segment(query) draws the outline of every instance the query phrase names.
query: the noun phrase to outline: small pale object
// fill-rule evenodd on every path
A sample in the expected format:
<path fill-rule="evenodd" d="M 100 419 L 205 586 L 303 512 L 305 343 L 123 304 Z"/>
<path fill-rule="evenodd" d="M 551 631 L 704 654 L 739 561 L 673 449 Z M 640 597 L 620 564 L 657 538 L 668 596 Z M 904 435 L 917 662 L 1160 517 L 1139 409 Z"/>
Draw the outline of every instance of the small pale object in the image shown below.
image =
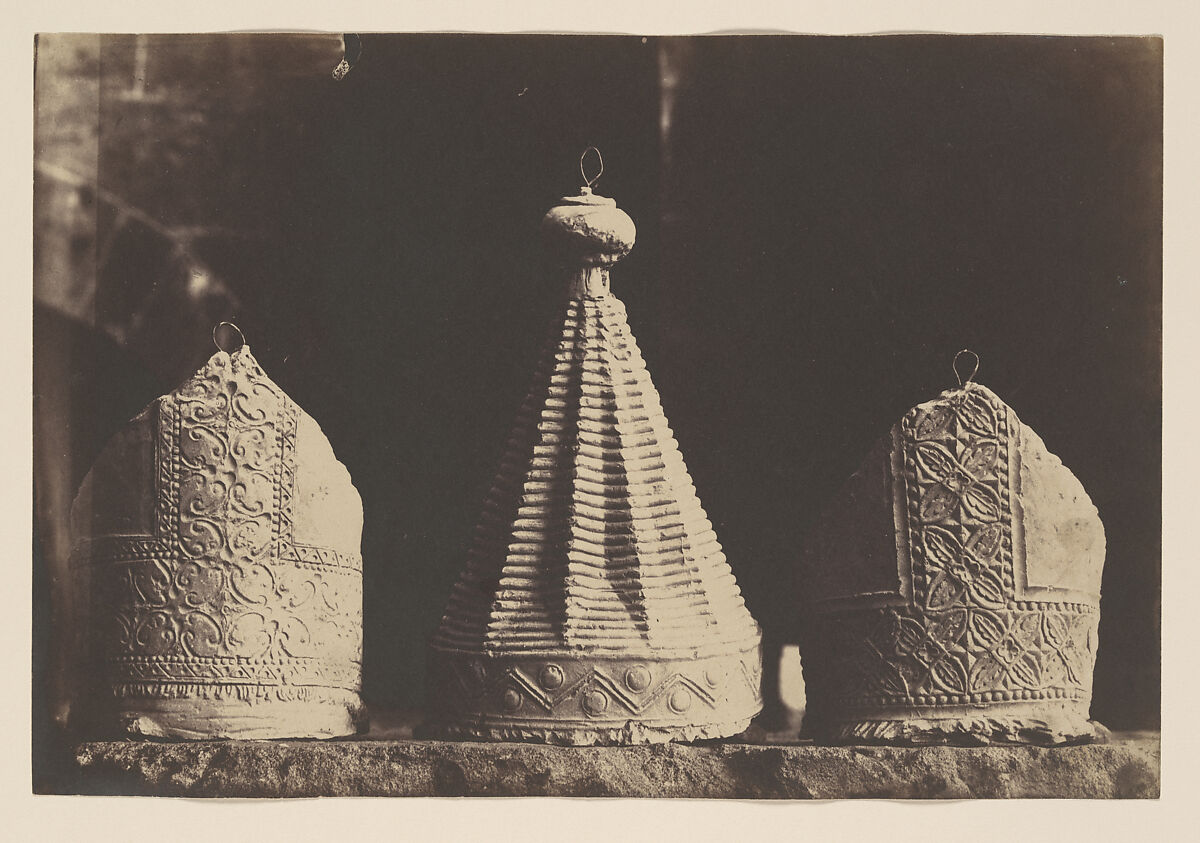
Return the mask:
<path fill-rule="evenodd" d="M 221 350 L 177 390 L 156 399 L 108 443 L 82 484 L 71 514 L 77 542 L 72 561 L 80 679 L 71 720 L 92 732 L 185 739 L 234 738 L 319 738 L 355 734 L 361 723 L 361 500 L 320 427 L 269 379 L 244 343 L 231 354 Z"/>
<path fill-rule="evenodd" d="M 542 230 L 566 265 L 566 288 L 554 333 L 547 344 L 512 432 L 463 572 L 431 644 L 430 732 L 447 737 L 537 741 L 567 745 L 624 744 L 725 737 L 742 732 L 760 709 L 760 630 L 749 613 L 694 488 L 626 318 L 624 306 L 609 290 L 609 268 L 631 249 L 636 231 L 632 220 L 609 199 L 593 194 L 589 184 L 548 211 Z"/>
<path fill-rule="evenodd" d="M 807 694 L 806 733 L 823 742 L 896 744 L 1017 742 L 1053 745 L 1102 739 L 1106 730 L 1089 719 L 1105 538 L 1099 515 L 1079 481 L 998 396 L 971 379 L 908 412 L 875 447 L 826 508 L 804 549 L 800 583 L 805 605 L 801 647 Z"/>

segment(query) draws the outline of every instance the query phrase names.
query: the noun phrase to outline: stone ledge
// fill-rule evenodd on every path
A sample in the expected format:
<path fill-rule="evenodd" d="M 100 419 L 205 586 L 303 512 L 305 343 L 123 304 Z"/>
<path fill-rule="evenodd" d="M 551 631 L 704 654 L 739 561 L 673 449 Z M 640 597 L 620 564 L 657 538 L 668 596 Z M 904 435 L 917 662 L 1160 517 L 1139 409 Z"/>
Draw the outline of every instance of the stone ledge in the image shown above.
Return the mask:
<path fill-rule="evenodd" d="M 365 739 L 330 741 L 87 742 L 75 747 L 75 779 L 69 793 L 208 797 L 423 796 L 513 796 L 837 799 L 841 798 L 1157 798 L 1159 794 L 1159 738 L 1157 733 L 1117 734 L 1109 744 L 1055 748 L 997 746 L 974 748 L 827 747 L 798 744 L 721 743 L 624 747 L 559 747 L 527 744 Z"/>

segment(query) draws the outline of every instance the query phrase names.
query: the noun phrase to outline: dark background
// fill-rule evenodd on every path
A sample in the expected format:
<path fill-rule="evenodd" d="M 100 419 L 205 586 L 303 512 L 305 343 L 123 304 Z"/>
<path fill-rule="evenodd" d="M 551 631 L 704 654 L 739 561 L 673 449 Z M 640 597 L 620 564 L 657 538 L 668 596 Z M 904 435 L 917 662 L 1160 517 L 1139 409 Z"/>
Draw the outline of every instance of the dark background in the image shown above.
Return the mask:
<path fill-rule="evenodd" d="M 754 615 L 775 643 L 794 639 L 793 565 L 807 526 L 868 449 L 909 407 L 954 384 L 949 362 L 962 346 L 980 354 L 979 379 L 1003 397 L 1080 479 L 1098 508 L 1109 538 L 1092 715 L 1116 730 L 1159 726 L 1162 48 L 1160 39 L 929 36 L 837 37 L 363 36 L 361 56 L 341 82 L 330 76 L 343 51 L 339 36 L 43 36 L 38 46 L 35 200 L 35 711 L 54 714 L 56 602 L 68 545 L 64 514 L 76 487 L 105 440 L 156 395 L 173 388 L 209 356 L 214 322 L 234 318 L 269 375 L 321 424 L 364 498 L 365 698 L 379 708 L 421 704 L 426 638 L 437 625 L 561 286 L 540 247 L 537 224 L 556 198 L 579 187 L 578 156 L 590 144 L 602 150 L 607 168 L 598 185 L 638 223 L 638 244 L 613 275 L 695 482 Z"/>

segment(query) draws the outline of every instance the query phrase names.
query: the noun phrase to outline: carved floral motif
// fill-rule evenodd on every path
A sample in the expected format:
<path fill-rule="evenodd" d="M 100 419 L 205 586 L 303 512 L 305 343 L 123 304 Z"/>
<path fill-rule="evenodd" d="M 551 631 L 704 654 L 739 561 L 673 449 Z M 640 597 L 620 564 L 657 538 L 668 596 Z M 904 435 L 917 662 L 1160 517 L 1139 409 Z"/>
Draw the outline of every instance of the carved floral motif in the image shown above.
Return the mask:
<path fill-rule="evenodd" d="M 912 586 L 911 598 L 890 600 L 891 605 L 843 599 L 816 605 L 804 656 L 816 728 L 841 738 L 889 739 L 912 733 L 903 720 L 949 716 L 932 707 L 974 706 L 974 714 L 963 716 L 964 730 L 981 730 L 1002 738 L 1007 726 L 979 705 L 1036 700 L 1062 700 L 1081 704 L 1084 723 L 1090 695 L 1098 606 L 1094 603 L 1023 599 L 1015 586 L 1011 462 L 1018 422 L 1010 409 L 985 388 L 969 385 L 908 413 L 895 434 L 892 472 L 900 475 L 894 489 L 900 558 L 908 563 Z M 1011 732 L 1025 737 L 1046 727 L 1032 714 Z M 811 564 L 835 567 L 837 559 L 821 557 Z M 825 574 L 837 578 L 836 567 Z"/>

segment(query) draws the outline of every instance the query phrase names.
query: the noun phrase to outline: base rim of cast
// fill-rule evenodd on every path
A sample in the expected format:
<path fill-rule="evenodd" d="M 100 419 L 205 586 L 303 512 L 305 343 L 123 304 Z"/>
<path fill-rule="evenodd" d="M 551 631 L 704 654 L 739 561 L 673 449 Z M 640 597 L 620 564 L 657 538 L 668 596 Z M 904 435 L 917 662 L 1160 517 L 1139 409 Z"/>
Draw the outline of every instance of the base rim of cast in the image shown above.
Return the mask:
<path fill-rule="evenodd" d="M 952 746 L 984 746 L 1000 744 L 1052 747 L 1108 742 L 1110 735 L 1108 728 L 1084 715 L 1067 714 L 1050 718 L 977 714 L 964 716 L 843 720 L 826 727 L 814 727 L 809 734 L 816 742 L 837 745 L 862 744 L 869 745 L 911 746 L 947 745 Z"/>
<path fill-rule="evenodd" d="M 430 716 L 425 728 L 433 735 L 455 739 L 532 742 L 566 745 L 620 745 L 727 738 L 744 731 L 762 708 L 760 642 L 718 655 L 549 651 L 518 654 L 481 654 L 435 648 L 431 674 Z"/>
<path fill-rule="evenodd" d="M 458 723 L 436 723 L 427 725 L 428 737 L 439 740 L 537 743 L 558 746 L 627 746 L 679 742 L 683 743 L 735 737 L 749 728 L 757 711 L 748 717 L 708 724 L 690 725 L 656 725 L 630 719 L 622 727 L 599 727 L 563 722 L 552 727 L 534 728 L 511 725 L 470 725 Z"/>
<path fill-rule="evenodd" d="M 164 699 L 160 700 L 140 700 L 137 706 L 118 706 L 93 724 L 89 731 L 129 738 L 152 738 L 189 741 L 214 740 L 258 740 L 323 739 L 353 736 L 365 732 L 367 717 L 365 705 L 343 701 L 219 700 Z"/>

